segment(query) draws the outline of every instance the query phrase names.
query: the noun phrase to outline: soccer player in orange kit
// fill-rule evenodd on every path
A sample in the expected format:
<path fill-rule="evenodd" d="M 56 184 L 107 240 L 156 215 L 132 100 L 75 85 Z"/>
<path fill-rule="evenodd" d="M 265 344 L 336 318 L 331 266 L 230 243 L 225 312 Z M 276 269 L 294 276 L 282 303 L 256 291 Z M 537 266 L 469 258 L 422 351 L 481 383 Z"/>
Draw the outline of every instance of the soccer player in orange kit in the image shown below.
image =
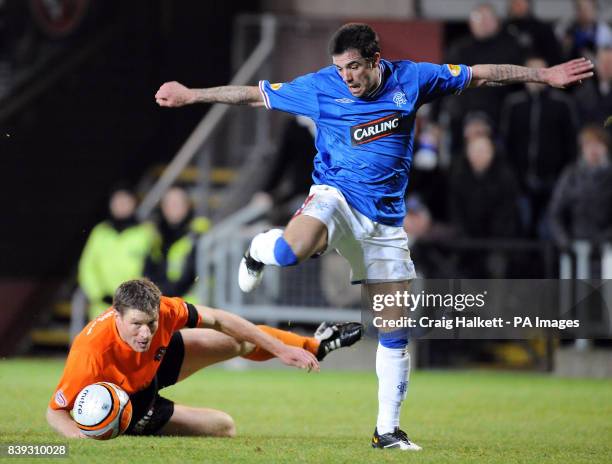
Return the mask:
<path fill-rule="evenodd" d="M 159 395 L 157 391 L 182 380 L 204 367 L 238 356 L 259 362 L 276 357 L 287 365 L 310 370 L 319 370 L 319 363 L 328 353 L 338 348 L 351 345 L 362 337 L 363 327 L 360 323 L 321 324 L 314 337 L 306 337 L 265 326 L 256 326 L 242 318 L 225 311 L 187 303 L 181 299 L 164 297 L 156 286 L 148 279 L 137 279 L 121 283 L 114 296 L 112 307 L 87 325 L 74 341 L 67 359 L 63 374 L 47 410 L 47 420 L 56 431 L 67 437 L 84 437 L 69 413 L 80 390 L 90 384 L 100 381 L 114 382 L 129 394 L 133 408 L 133 417 L 126 434 L 139 435 L 235 436 L 234 420 L 227 413 L 207 408 L 196 408 L 175 404 Z"/>

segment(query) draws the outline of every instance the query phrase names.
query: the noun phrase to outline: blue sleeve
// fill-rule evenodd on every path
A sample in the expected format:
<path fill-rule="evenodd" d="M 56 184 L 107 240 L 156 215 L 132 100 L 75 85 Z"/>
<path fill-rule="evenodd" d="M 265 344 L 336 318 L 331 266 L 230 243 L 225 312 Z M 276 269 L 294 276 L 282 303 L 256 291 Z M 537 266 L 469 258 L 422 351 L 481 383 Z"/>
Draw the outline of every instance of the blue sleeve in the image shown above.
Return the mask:
<path fill-rule="evenodd" d="M 457 65 L 445 64 L 441 65 L 429 63 L 417 63 L 419 92 L 419 103 L 423 104 L 442 96 L 460 93 L 469 86 L 472 78 L 472 72 L 471 67 L 464 65 Z"/>
<path fill-rule="evenodd" d="M 308 74 L 286 83 L 279 83 L 271 84 L 269 81 L 263 80 L 259 82 L 259 88 L 263 98 L 266 108 L 273 109 L 298 115 L 306 116 L 312 119 L 317 119 L 319 115 L 319 109 L 316 88 L 314 84 L 314 74 Z"/>

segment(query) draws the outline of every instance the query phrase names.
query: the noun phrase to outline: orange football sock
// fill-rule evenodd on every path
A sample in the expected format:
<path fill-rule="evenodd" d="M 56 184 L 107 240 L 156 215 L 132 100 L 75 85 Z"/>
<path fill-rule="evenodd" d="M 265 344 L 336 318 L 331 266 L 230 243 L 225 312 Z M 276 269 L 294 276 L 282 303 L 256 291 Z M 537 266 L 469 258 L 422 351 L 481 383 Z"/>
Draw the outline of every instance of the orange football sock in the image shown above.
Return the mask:
<path fill-rule="evenodd" d="M 319 347 L 319 341 L 314 338 L 301 336 L 291 332 L 278 329 L 263 325 L 258 325 L 258 328 L 277 339 L 288 345 L 302 348 L 316 355 Z M 274 355 L 257 346 L 252 352 L 242 357 L 254 361 L 265 361 L 274 358 Z"/>

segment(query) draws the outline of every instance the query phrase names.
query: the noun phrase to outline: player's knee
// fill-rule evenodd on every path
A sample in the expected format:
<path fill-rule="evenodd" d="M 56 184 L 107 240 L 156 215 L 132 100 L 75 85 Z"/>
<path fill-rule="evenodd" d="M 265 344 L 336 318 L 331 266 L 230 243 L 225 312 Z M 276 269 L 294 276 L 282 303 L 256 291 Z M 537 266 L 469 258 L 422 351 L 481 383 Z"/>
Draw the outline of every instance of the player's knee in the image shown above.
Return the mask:
<path fill-rule="evenodd" d="M 409 341 L 408 330 L 404 329 L 401 329 L 388 332 L 379 331 L 378 335 L 379 343 L 383 346 L 387 348 L 398 349 L 405 348 Z"/>
<path fill-rule="evenodd" d="M 236 436 L 236 427 L 233 418 L 228 414 L 222 411 L 216 411 L 212 412 L 208 411 L 199 418 L 198 425 L 198 434 L 202 436 L 222 438 L 230 438 Z"/>
<path fill-rule="evenodd" d="M 295 256 L 296 258 L 296 263 L 301 262 L 310 258 L 314 255 L 321 251 L 317 241 L 310 238 L 293 237 L 286 242 Z"/>
<path fill-rule="evenodd" d="M 236 433 L 236 428 L 235 423 L 232 417 L 228 414 L 224 412 L 220 412 L 216 433 L 216 436 L 221 437 L 225 437 L 230 438 L 235 437 Z"/>

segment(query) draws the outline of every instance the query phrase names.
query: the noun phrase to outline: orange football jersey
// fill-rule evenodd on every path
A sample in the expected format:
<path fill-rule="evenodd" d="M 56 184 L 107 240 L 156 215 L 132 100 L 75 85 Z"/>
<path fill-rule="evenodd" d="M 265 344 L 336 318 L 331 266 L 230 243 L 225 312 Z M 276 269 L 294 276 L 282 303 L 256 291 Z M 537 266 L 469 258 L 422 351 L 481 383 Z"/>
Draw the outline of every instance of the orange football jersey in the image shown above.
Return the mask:
<path fill-rule="evenodd" d="M 190 318 L 187 304 L 180 298 L 161 297 L 158 329 L 153 337 L 149 350 L 145 352 L 136 352 L 124 341 L 120 338 L 115 322 L 114 310 L 110 308 L 100 316 L 88 324 L 75 339 L 69 353 L 62 377 L 48 405 L 53 409 L 62 409 L 71 410 L 75 399 L 81 389 L 90 384 L 101 381 L 111 382 L 119 386 L 130 395 L 147 387 L 154 378 L 162 360 L 173 333 L 185 327 Z M 193 316 L 191 325 L 197 326 L 200 319 L 198 315 L 197 321 Z"/>

